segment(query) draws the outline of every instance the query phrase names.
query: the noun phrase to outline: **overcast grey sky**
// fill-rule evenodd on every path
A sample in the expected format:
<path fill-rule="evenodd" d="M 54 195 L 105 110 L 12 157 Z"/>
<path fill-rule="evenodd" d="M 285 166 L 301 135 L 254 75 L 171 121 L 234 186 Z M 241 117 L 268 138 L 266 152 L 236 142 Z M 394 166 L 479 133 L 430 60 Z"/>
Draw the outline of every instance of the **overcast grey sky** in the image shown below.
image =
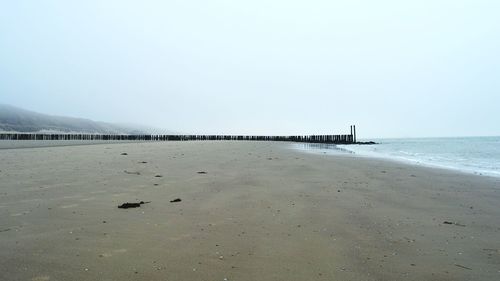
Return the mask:
<path fill-rule="evenodd" d="M 500 0 L 491 0 L 347 1 L 234 0 L 166 1 L 65 1 L 16 1 L 0 1 L 0 102 L 44 113 L 89 118 L 101 121 L 138 123 L 189 133 L 263 134 L 310 134 L 347 132 L 350 124 L 356 124 L 360 137 L 394 137 L 500 135 Z"/>

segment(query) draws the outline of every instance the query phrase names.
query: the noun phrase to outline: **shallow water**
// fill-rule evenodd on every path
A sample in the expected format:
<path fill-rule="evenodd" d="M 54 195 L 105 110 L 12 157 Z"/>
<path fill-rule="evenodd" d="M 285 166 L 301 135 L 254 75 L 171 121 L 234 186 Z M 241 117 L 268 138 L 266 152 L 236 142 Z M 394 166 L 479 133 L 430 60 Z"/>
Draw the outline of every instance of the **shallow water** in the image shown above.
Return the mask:
<path fill-rule="evenodd" d="M 382 139 L 374 140 L 379 144 L 373 145 L 336 145 L 314 144 L 295 144 L 294 147 L 301 150 L 312 151 L 325 154 L 354 153 L 356 155 L 390 159 L 428 166 L 445 168 L 459 170 L 465 172 L 500 177 L 500 137 L 464 137 L 462 138 L 422 138 L 400 139 Z"/>

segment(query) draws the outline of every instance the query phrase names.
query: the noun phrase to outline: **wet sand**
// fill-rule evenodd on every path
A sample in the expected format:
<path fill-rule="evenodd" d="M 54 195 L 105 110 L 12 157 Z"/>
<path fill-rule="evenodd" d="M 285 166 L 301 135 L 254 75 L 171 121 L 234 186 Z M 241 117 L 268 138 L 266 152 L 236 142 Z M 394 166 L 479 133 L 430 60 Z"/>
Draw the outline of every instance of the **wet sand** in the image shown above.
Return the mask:
<path fill-rule="evenodd" d="M 20 141 L 12 140 L 0 140 L 0 149 L 10 149 L 29 148 L 46 147 L 69 146 L 91 145 L 100 144 L 137 143 L 141 141 L 103 141 L 95 140 L 91 141 L 85 140 L 35 140 L 37 141 L 27 140 Z"/>
<path fill-rule="evenodd" d="M 257 142 L 164 142 L 30 148 L 0 150 L 0 280 L 302 280 L 500 280 L 500 179 L 470 175 L 379 160 L 345 156 L 316 155 L 293 150 L 285 143 Z M 118 209 L 123 202 L 152 201 L 137 208 Z M 170 203 L 178 197 L 182 201 Z"/>

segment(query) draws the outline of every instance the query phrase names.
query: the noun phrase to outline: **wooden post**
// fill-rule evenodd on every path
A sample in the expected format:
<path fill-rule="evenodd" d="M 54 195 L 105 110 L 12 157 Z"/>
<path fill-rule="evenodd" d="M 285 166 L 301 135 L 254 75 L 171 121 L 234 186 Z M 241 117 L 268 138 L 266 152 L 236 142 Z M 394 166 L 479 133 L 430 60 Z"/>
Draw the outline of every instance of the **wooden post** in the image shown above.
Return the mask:
<path fill-rule="evenodd" d="M 356 128 L 354 124 L 353 127 L 354 133 L 353 138 L 353 142 L 356 143 L 357 142 L 356 137 Z"/>

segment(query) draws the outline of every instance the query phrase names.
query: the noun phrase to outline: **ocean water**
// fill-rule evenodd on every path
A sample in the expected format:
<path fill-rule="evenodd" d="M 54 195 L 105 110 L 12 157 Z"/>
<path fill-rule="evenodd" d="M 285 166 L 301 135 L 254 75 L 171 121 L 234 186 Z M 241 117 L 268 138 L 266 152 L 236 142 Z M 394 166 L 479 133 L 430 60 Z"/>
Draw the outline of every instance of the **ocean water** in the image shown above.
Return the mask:
<path fill-rule="evenodd" d="M 380 144 L 372 145 L 335 145 L 313 144 L 301 144 L 296 147 L 300 149 L 328 154 L 349 153 L 362 156 L 390 159 L 420 165 L 458 170 L 464 172 L 485 175 L 500 177 L 500 137 L 463 137 L 459 138 L 420 138 L 398 139 L 379 139 L 373 140 Z"/>

